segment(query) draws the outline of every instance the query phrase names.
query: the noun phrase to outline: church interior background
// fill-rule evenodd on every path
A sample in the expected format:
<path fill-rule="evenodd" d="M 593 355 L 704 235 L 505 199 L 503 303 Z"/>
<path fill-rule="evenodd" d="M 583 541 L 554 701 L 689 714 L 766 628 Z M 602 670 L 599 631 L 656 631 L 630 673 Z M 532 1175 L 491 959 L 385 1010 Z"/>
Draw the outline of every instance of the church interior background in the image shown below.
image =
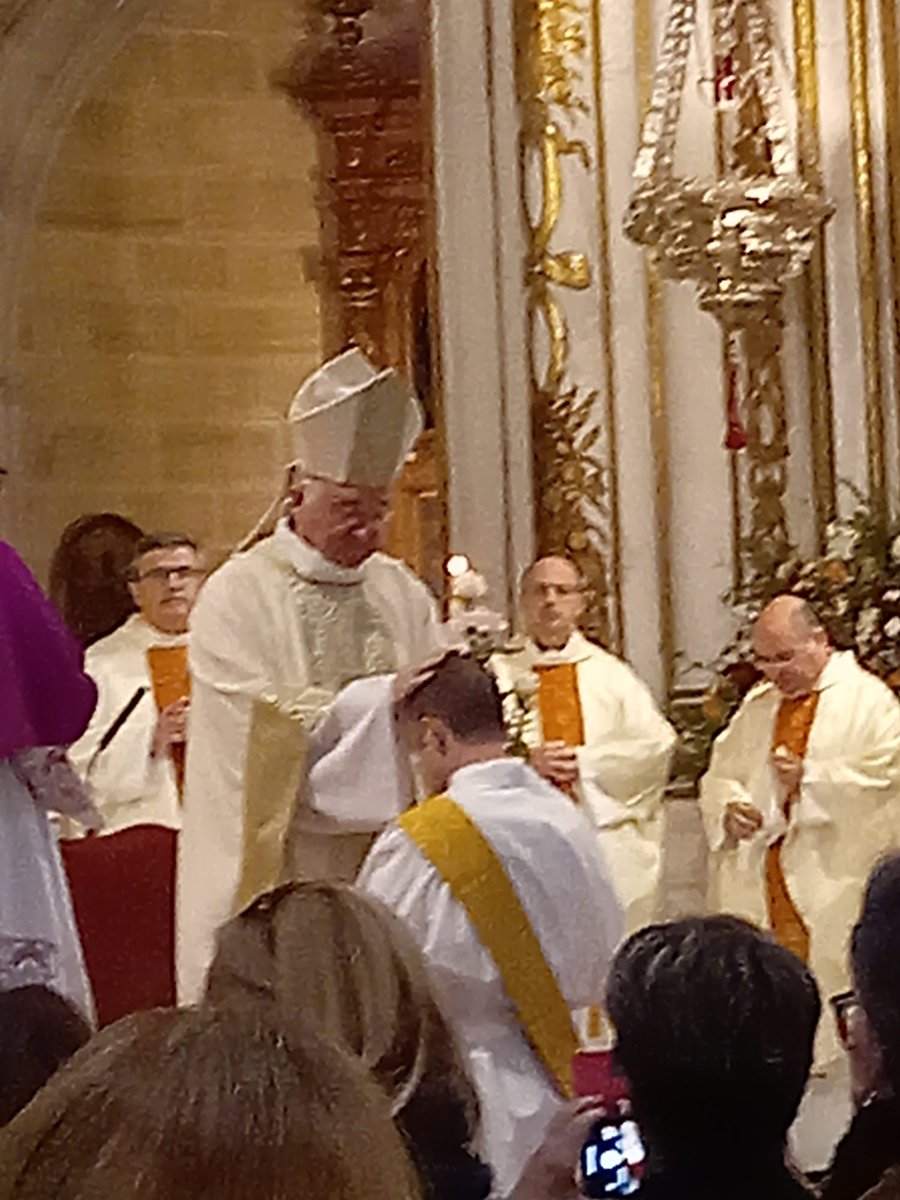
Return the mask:
<path fill-rule="evenodd" d="M 440 592 L 447 553 L 464 552 L 488 580 L 492 605 L 511 613 L 517 574 L 538 548 L 577 556 L 593 587 L 592 628 L 672 706 L 692 683 L 687 664 L 712 660 L 734 632 L 736 616 L 721 596 L 749 573 L 769 569 L 788 543 L 812 554 L 824 545 L 829 521 L 854 502 L 849 482 L 886 521 L 900 500 L 900 69 L 897 0 L 702 0 L 516 0 L 1 0 L 0 5 L 0 219 L 0 444 L 10 480 L 0 500 L 2 531 L 43 579 L 63 526 L 84 512 L 119 511 L 147 528 L 188 528 L 221 560 L 266 508 L 279 484 L 283 454 L 281 420 L 298 381 L 328 353 L 356 341 L 376 359 L 408 370 L 427 402 L 429 426 L 399 486 L 391 544 Z M 666 127 L 660 63 L 683 63 L 670 176 L 715 180 L 727 172 L 727 138 L 777 172 L 785 160 L 830 218 L 805 230 L 800 268 L 782 271 L 781 321 L 739 335 L 699 307 L 694 283 L 671 280 L 660 255 L 625 236 L 643 119 L 657 112 L 643 166 Z M 778 105 L 770 127 L 762 104 L 729 113 L 716 101 L 747 93 L 748 80 Z M 674 40 L 686 21 L 693 26 L 679 61 Z M 766 74 L 752 52 L 767 31 Z"/>

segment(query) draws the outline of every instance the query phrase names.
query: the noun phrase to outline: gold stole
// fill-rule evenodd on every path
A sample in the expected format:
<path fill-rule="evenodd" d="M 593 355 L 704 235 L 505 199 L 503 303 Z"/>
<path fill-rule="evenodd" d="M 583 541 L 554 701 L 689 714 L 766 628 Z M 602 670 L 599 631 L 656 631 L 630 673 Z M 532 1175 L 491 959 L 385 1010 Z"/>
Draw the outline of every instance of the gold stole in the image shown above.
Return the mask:
<path fill-rule="evenodd" d="M 190 681 L 186 645 L 149 647 L 147 656 L 154 698 L 159 712 L 190 695 Z M 176 743 L 170 746 L 169 754 L 174 770 L 179 799 L 183 793 L 185 758 L 185 743 Z"/>
<path fill-rule="evenodd" d="M 807 963 L 809 955 L 809 932 L 790 894 L 784 875 L 781 860 L 781 852 L 784 841 L 783 836 L 768 848 L 766 856 L 766 884 L 769 922 L 776 940 Z M 818 704 L 819 692 L 813 692 L 806 696 L 782 699 L 777 715 L 772 742 L 772 752 L 781 746 L 802 760 L 805 756 Z M 793 806 L 799 794 L 799 786 L 786 793 L 782 801 L 785 818 L 789 820 Z"/>
<path fill-rule="evenodd" d="M 530 1043 L 556 1083 L 559 1093 L 568 1098 L 573 1097 L 572 1060 L 580 1045 L 566 1001 L 515 890 L 492 847 L 462 808 L 447 796 L 439 794 L 405 813 L 397 822 L 438 871 L 455 899 L 464 909 L 481 942 L 492 957 Z"/>
<path fill-rule="evenodd" d="M 243 836 L 241 870 L 234 911 L 239 913 L 250 903 L 282 882 L 285 874 L 285 851 L 290 822 L 297 805 L 308 753 L 308 735 L 302 718 L 288 704 L 266 698 L 254 700 L 248 740 L 243 793 Z"/>
<path fill-rule="evenodd" d="M 542 735 L 544 742 L 558 741 L 572 747 L 584 745 L 584 724 L 577 679 L 577 666 L 573 662 L 555 665 L 535 667 L 539 685 L 538 696 Z M 565 788 L 566 793 L 577 802 L 578 798 L 575 788 Z"/>

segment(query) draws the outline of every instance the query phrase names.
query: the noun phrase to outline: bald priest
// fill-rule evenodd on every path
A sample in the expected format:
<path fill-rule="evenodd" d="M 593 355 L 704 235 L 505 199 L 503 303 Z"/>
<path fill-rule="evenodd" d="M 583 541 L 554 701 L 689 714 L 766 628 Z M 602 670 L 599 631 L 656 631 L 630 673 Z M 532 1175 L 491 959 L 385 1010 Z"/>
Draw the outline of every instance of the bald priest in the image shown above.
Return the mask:
<path fill-rule="evenodd" d="M 193 690 L 177 885 L 177 956 L 179 1000 L 192 1003 L 201 992 L 218 925 L 279 880 L 287 853 L 291 874 L 353 879 L 374 833 L 397 814 L 397 788 L 357 787 L 372 765 L 358 741 L 342 755 L 340 724 L 325 720 L 325 759 L 355 777 L 355 794 L 366 796 L 365 811 L 329 812 L 327 802 L 313 809 L 307 782 L 317 750 L 311 735 L 319 719 L 350 681 L 386 675 L 433 652 L 439 640 L 436 610 L 430 591 L 401 562 L 378 551 L 388 512 L 390 486 L 422 428 L 420 406 L 406 382 L 393 370 L 377 371 L 356 348 L 325 364 L 300 386 L 287 417 L 292 449 L 274 531 L 229 559 L 208 581 L 191 621 L 190 662 Z M 346 778 L 330 789 L 347 799 Z"/>
<path fill-rule="evenodd" d="M 900 832 L 900 703 L 885 684 L 860 666 L 852 652 L 835 650 L 815 613 L 798 596 L 779 595 L 762 611 L 753 629 L 753 655 L 763 678 L 747 695 L 726 730 L 716 739 L 708 772 L 701 781 L 700 803 L 710 846 L 710 908 L 738 914 L 772 930 L 777 939 L 810 965 L 825 997 L 849 987 L 847 956 L 848 936 L 859 911 L 865 879 L 875 859 L 897 843 Z M 841 1053 L 830 1022 L 822 1021 L 819 1030 L 816 1061 L 820 1067 L 839 1059 Z"/>
<path fill-rule="evenodd" d="M 675 733 L 658 709 L 648 689 L 626 663 L 583 637 L 578 626 L 586 608 L 585 584 L 577 565 L 568 558 L 552 555 L 537 560 L 522 575 L 519 606 L 526 638 L 509 652 L 493 655 L 491 665 L 514 721 L 516 702 L 525 708 L 523 739 L 529 747 L 531 764 L 543 777 L 586 806 L 609 865 L 630 933 L 657 916 L 663 824 L 662 801 L 675 741 Z"/>

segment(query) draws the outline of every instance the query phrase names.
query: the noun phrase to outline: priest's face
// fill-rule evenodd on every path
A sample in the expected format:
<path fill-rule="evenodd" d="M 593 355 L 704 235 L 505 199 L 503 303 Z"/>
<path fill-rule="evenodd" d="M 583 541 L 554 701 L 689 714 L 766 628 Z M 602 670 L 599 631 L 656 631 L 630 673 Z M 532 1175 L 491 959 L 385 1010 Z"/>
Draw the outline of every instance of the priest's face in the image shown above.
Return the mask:
<path fill-rule="evenodd" d="M 291 513 L 291 523 L 295 532 L 336 565 L 351 568 L 360 565 L 379 549 L 388 517 L 389 493 L 387 488 L 362 486 L 314 477 L 306 477 L 300 481 L 293 492 L 294 506 Z"/>
<path fill-rule="evenodd" d="M 198 552 L 188 544 L 151 550 L 141 556 L 135 565 L 134 577 L 129 587 L 136 606 L 147 623 L 164 633 L 179 634 L 187 631 L 189 617 L 194 604 L 205 572 Z"/>
<path fill-rule="evenodd" d="M 564 557 L 551 556 L 537 561 L 526 574 L 523 580 L 521 595 L 521 610 L 526 633 L 542 648 L 562 649 L 577 628 L 584 611 L 585 601 L 583 582 L 575 565 Z"/>
<path fill-rule="evenodd" d="M 828 660 L 830 649 L 826 633 L 822 628 L 812 628 L 802 620 L 771 620 L 764 613 L 754 630 L 753 645 L 756 664 L 766 678 L 788 699 L 809 695 Z"/>

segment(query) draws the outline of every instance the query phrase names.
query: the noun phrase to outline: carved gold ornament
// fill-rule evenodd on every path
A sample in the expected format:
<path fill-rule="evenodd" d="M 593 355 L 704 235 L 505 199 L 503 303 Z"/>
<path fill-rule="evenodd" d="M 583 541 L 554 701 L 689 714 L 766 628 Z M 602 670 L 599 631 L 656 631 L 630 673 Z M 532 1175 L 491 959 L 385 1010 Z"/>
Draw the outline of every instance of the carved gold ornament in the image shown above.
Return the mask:
<path fill-rule="evenodd" d="M 587 143 L 575 131 L 589 123 L 590 111 L 584 97 L 588 36 L 584 5 L 573 0 L 516 0 L 516 82 L 521 124 L 522 195 L 525 202 L 528 231 L 525 277 L 528 304 L 537 553 L 565 553 L 577 562 L 589 586 L 588 631 L 615 644 L 618 618 L 615 596 L 615 533 L 611 494 L 611 471 L 604 441 L 605 430 L 596 423 L 598 389 L 572 378 L 567 293 L 588 289 L 593 283 L 589 256 L 578 248 L 558 244 L 568 185 L 579 175 L 587 176 L 594 166 Z"/>
<path fill-rule="evenodd" d="M 773 27 L 767 0 L 708 0 L 708 17 L 713 36 L 716 107 L 740 114 L 727 153 L 724 174 L 717 179 L 682 178 L 675 174 L 674 155 L 689 53 L 698 23 L 698 0 L 673 0 L 654 81 L 652 104 L 644 123 L 634 174 L 635 186 L 625 222 L 626 235 L 650 249 L 663 275 L 674 280 L 692 280 L 698 284 L 700 306 L 728 328 L 739 327 L 775 313 L 787 280 L 798 275 L 812 257 L 820 229 L 834 209 L 824 196 L 815 165 L 802 178 L 783 114 L 776 78 Z M 746 108 L 751 99 L 755 111 L 748 123 Z M 730 65 L 736 69 L 731 79 L 724 76 Z"/>

